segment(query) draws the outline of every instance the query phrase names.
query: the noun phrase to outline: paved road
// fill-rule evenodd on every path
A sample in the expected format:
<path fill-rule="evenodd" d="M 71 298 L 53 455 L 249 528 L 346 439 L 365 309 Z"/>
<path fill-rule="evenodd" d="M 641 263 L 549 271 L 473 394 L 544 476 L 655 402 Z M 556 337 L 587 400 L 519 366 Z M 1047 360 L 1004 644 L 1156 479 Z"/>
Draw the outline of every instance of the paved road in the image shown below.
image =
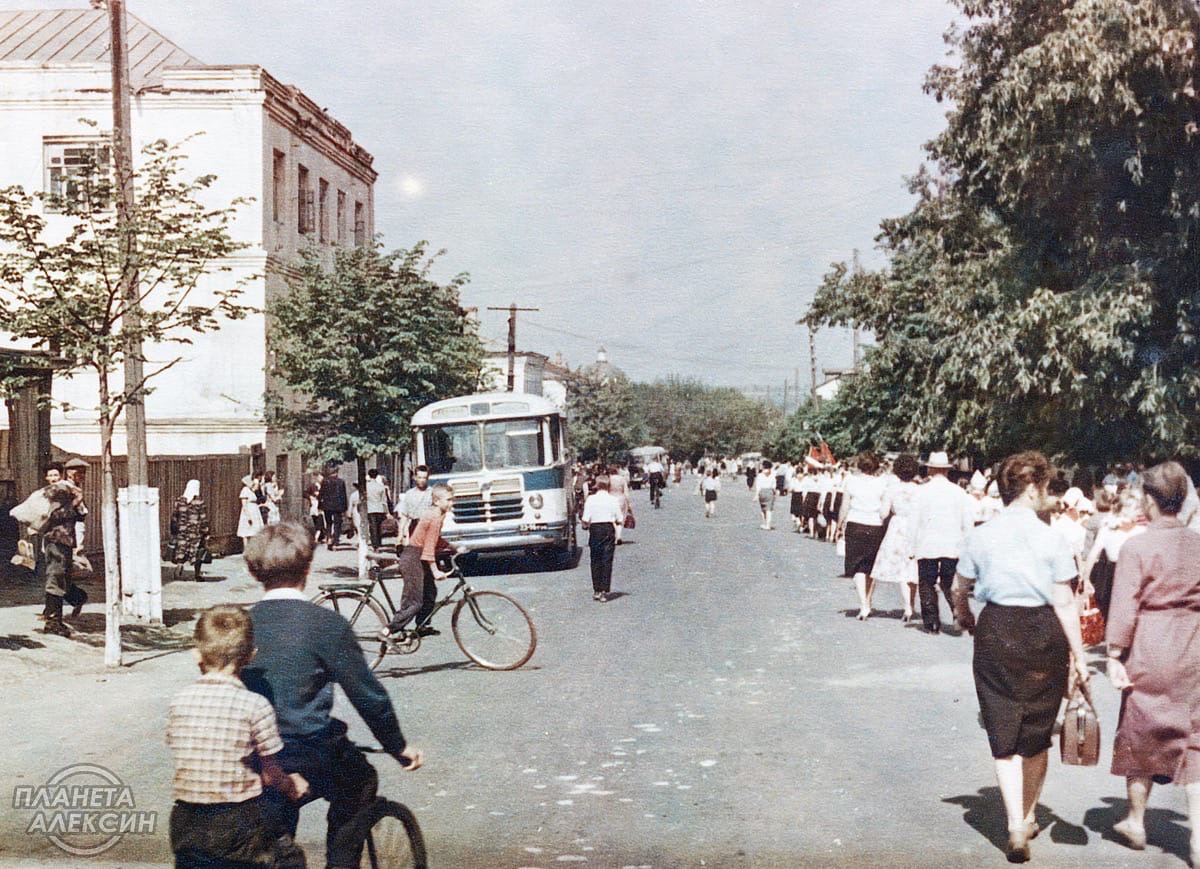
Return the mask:
<path fill-rule="evenodd" d="M 704 520 L 698 497 L 674 488 L 657 512 L 638 499 L 638 527 L 618 551 L 614 587 L 621 595 L 606 605 L 591 601 L 586 555 L 574 570 L 519 573 L 511 562 L 475 584 L 505 589 L 527 604 L 539 625 L 539 647 L 531 663 L 516 673 L 490 673 L 468 666 L 448 635 L 430 639 L 414 656 L 387 658 L 380 672 L 396 701 L 408 736 L 428 753 L 425 769 L 404 774 L 388 758 L 378 760 L 384 790 L 412 805 L 426 830 L 435 867 L 547 867 L 577 864 L 606 867 L 1003 866 L 1004 821 L 969 674 L 970 638 L 927 636 L 899 622 L 899 598 L 882 589 L 880 604 L 894 609 L 859 624 L 850 583 L 840 578 L 833 548 L 781 530 L 762 532 L 747 494 L 734 482 L 726 486 L 715 520 Z M 117 674 L 25 664 L 21 680 L 5 679 L 8 748 L 0 762 L 0 784 L 6 801 L 14 784 L 41 782 L 66 763 L 94 760 L 117 772 L 145 807 L 169 806 L 170 759 L 161 742 L 163 712 L 169 692 L 192 677 L 187 655 L 164 648 Z M 1138 855 L 1105 838 L 1123 805 L 1123 783 L 1107 773 L 1107 756 L 1096 769 L 1064 768 L 1054 760 L 1039 812 L 1045 831 L 1033 846 L 1039 866 L 1181 866 L 1188 847 L 1181 790 L 1157 789 L 1148 815 L 1151 847 Z M 51 844 L 23 832 L 29 814 L 13 811 L 0 820 L 0 865 L 64 864 Z M 78 866 L 157 865 L 170 856 L 161 836 L 124 839 L 109 853 Z M 253 601 L 256 590 L 233 567 L 208 592 Z M 323 812 L 307 809 L 300 835 L 311 856 L 320 853 Z M 1106 744 L 1110 746 L 1116 695 L 1103 683 L 1098 690 Z M 351 554 L 320 552 L 320 571 L 350 564 Z"/>

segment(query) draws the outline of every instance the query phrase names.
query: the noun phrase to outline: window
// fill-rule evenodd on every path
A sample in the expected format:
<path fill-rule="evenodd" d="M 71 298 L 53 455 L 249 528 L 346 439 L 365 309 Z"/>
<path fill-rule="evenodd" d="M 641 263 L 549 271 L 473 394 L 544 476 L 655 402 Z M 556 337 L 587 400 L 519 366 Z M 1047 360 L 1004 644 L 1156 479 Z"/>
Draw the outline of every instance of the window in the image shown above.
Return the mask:
<path fill-rule="evenodd" d="M 453 472 L 474 472 L 482 469 L 482 456 L 479 426 L 474 423 L 467 423 L 425 428 L 420 432 L 424 445 L 425 462 L 432 474 L 441 474 Z"/>
<path fill-rule="evenodd" d="M 286 191 L 286 157 L 284 153 L 278 150 L 273 150 L 272 175 L 272 201 L 273 221 L 278 222 L 283 222 L 286 205 L 285 199 Z"/>
<path fill-rule="evenodd" d="M 355 246 L 360 247 L 364 246 L 367 242 L 367 233 L 365 209 L 363 203 L 356 201 L 354 207 L 354 222 Z"/>
<path fill-rule="evenodd" d="M 321 178 L 318 182 L 318 187 L 319 191 L 318 198 L 319 217 L 318 222 L 318 240 L 321 244 L 329 242 L 328 199 L 329 184 L 325 179 Z"/>
<path fill-rule="evenodd" d="M 310 179 L 309 170 L 303 165 L 298 165 L 297 183 L 298 191 L 298 232 L 303 235 L 313 232 L 315 222 L 314 193 L 310 186 Z"/>
<path fill-rule="evenodd" d="M 44 139 L 45 192 L 50 197 L 46 204 L 47 211 L 62 211 L 90 207 L 94 209 L 106 208 L 111 198 L 111 145 L 105 137 L 80 138 L 48 137 Z"/>
<path fill-rule="evenodd" d="M 345 247 L 348 239 L 347 220 L 347 197 L 344 191 L 338 189 L 336 203 L 336 217 L 337 225 L 336 230 L 337 234 L 336 239 L 339 246 Z"/>

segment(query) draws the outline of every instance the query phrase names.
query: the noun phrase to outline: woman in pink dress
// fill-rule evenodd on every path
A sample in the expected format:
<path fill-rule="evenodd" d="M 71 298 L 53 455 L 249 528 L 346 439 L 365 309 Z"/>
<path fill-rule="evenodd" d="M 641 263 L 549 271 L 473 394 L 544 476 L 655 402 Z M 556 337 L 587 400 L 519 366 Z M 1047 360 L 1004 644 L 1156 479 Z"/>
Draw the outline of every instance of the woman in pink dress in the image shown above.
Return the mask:
<path fill-rule="evenodd" d="M 1114 686 L 1124 692 L 1113 748 L 1112 773 L 1126 778 L 1129 815 L 1113 828 L 1136 851 L 1146 846 L 1144 812 L 1153 783 L 1175 782 L 1186 787 L 1192 866 L 1200 862 L 1200 535 L 1186 527 L 1177 517 L 1187 495 L 1188 478 L 1183 468 L 1175 462 L 1165 462 L 1143 473 L 1144 508 L 1151 522 L 1141 535 L 1127 539 L 1121 548 L 1114 577 L 1107 632 L 1108 675 Z"/>

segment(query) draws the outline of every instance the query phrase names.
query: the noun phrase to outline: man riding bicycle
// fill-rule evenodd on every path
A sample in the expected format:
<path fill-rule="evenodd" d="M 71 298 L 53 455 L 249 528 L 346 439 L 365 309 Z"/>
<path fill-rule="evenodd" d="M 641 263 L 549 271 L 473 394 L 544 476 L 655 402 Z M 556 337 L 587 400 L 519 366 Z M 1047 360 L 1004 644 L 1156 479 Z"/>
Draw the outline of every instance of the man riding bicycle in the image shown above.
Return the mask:
<path fill-rule="evenodd" d="M 650 490 L 650 500 L 657 508 L 663 490 L 665 485 L 665 468 L 657 458 L 652 458 L 645 467 L 647 473 Z"/>
<path fill-rule="evenodd" d="M 331 717 L 334 684 L 339 685 L 385 751 L 410 771 L 421 767 L 421 753 L 406 744 L 391 699 L 367 665 L 360 646 L 348 622 L 339 614 L 311 603 L 303 593 L 315 549 L 310 531 L 293 522 L 266 527 L 247 542 L 245 557 L 250 572 L 266 589 L 263 599 L 250 610 L 257 650 L 254 660 L 242 671 L 242 680 L 249 689 L 266 697 L 274 707 L 284 747 L 276 756 L 285 773 L 300 773 L 308 782 L 313 796 L 328 799 L 326 854 L 327 867 L 357 867 L 360 862 L 366 812 L 375 801 L 379 777 L 360 749 L 348 739 L 346 723 Z M 293 838 L 299 819 L 299 805 L 289 803 L 280 807 Z"/>

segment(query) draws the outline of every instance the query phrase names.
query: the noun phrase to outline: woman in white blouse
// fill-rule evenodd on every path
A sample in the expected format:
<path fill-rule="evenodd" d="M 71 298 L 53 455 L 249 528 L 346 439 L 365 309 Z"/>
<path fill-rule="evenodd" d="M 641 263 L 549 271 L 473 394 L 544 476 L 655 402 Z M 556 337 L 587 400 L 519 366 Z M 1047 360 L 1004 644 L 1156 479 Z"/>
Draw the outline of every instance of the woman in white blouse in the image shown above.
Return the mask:
<path fill-rule="evenodd" d="M 858 620 L 865 620 L 870 616 L 874 582 L 871 577 L 875 559 L 884 535 L 884 525 L 881 517 L 882 501 L 887 481 L 879 476 L 880 460 L 876 454 L 868 450 L 861 453 L 854 459 L 857 471 L 846 478 L 839 520 L 840 532 L 845 541 L 844 576 L 853 577 L 860 604 Z"/>

